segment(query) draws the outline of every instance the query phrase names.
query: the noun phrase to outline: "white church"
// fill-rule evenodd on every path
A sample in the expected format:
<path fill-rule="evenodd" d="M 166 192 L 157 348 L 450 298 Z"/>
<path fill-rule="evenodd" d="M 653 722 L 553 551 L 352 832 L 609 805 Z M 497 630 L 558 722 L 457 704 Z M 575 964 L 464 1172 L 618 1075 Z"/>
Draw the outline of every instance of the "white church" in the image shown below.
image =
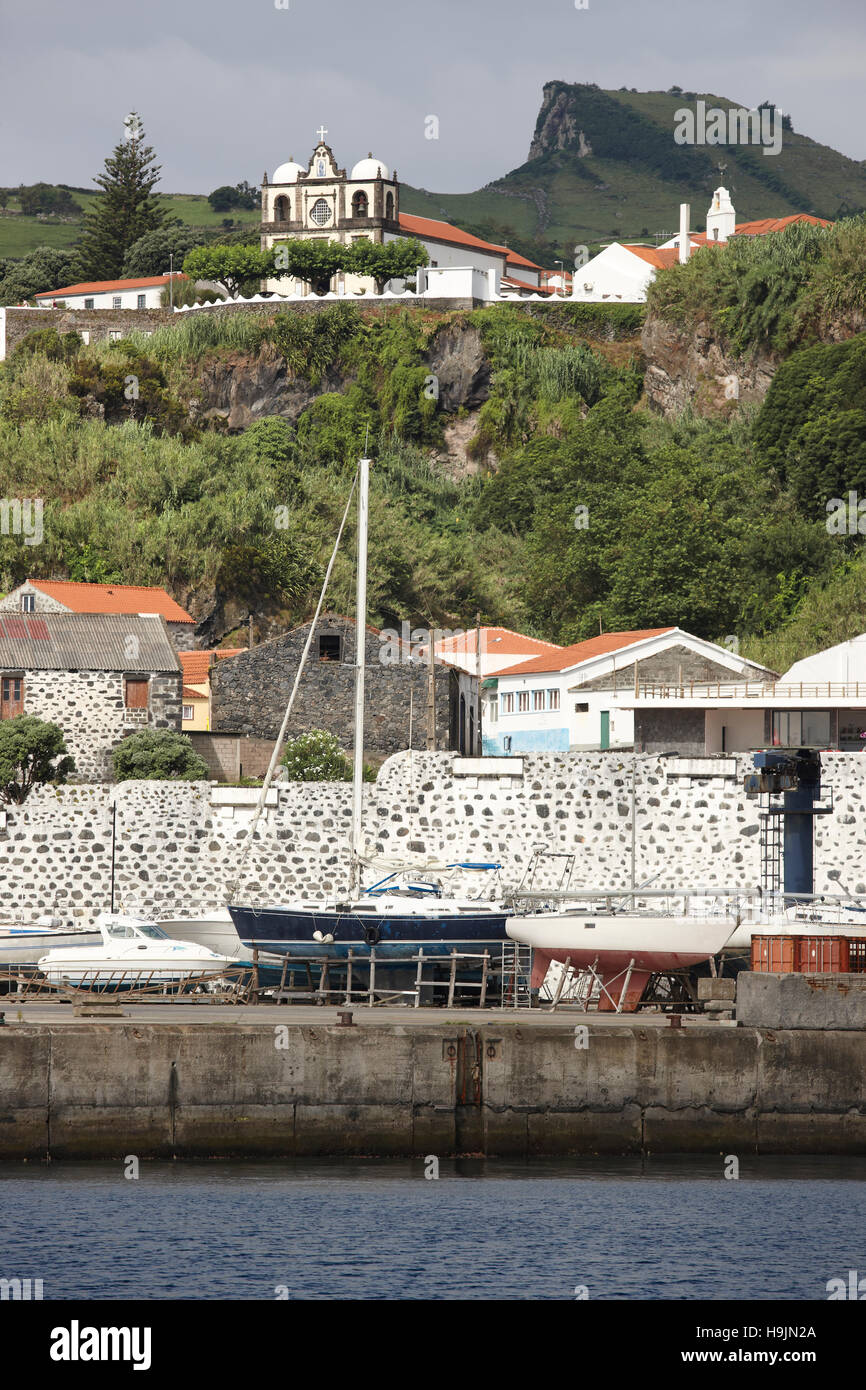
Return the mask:
<path fill-rule="evenodd" d="M 277 167 L 270 180 L 265 172 L 261 190 L 261 244 L 263 251 L 292 238 L 332 240 L 346 245 L 364 238 L 379 244 L 408 236 L 417 239 L 428 251 L 429 265 L 418 272 L 418 292 L 451 294 L 462 293 L 487 300 L 503 292 L 517 294 L 548 293 L 546 270 L 506 247 L 489 243 L 443 221 L 400 212 L 400 187 L 396 171 L 371 153 L 354 164 L 349 172 L 339 166 L 325 136 L 329 133 L 323 126 L 318 129 L 318 140 L 306 167 L 291 159 Z M 331 289 L 336 294 L 374 293 L 375 285 L 371 279 L 342 272 L 333 278 Z M 310 292 L 304 283 L 285 275 L 266 280 L 265 290 L 280 295 L 304 295 Z M 391 281 L 391 289 L 398 293 L 404 288 L 402 281 Z"/>
<path fill-rule="evenodd" d="M 706 233 L 696 233 L 689 230 L 690 205 L 681 204 L 679 233 L 657 247 L 614 242 L 573 272 L 572 298 L 583 302 L 642 303 L 658 269 L 688 262 L 692 251 L 708 244 L 723 244 L 735 236 L 757 236 L 779 231 L 795 222 L 805 222 L 826 227 L 832 225 L 826 220 L 804 212 L 779 218 L 768 218 L 738 224 L 729 190 L 722 185 L 714 190 L 706 221 Z"/>

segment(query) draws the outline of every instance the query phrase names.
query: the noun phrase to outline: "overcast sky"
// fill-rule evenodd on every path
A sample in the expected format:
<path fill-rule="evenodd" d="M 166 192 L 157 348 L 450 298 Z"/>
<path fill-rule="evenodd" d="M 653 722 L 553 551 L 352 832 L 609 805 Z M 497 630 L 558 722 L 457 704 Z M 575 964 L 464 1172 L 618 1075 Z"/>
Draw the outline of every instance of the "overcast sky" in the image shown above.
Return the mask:
<path fill-rule="evenodd" d="M 306 162 L 322 122 L 337 159 L 347 167 L 371 150 L 407 182 L 440 192 L 471 191 L 525 161 L 545 80 L 593 81 L 602 86 L 713 91 L 750 107 L 768 98 L 792 115 L 794 128 L 857 159 L 866 159 L 866 2 L 860 0 L 728 0 L 722 5 L 682 0 L 592 0 L 580 11 L 573 0 L 282 0 L 202 0 L 0 0 L 0 186 L 44 180 L 88 187 L 122 132 L 123 115 L 136 108 L 163 167 L 161 191 L 205 192 L 243 178 L 255 183 L 290 156 Z M 425 117 L 439 117 L 439 140 L 425 139 Z"/>

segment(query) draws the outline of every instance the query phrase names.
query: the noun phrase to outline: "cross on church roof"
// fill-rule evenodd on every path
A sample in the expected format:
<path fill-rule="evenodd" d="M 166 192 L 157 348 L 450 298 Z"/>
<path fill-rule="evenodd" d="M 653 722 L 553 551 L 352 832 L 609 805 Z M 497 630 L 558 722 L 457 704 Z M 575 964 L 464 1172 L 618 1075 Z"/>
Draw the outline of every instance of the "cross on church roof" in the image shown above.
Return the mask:
<path fill-rule="evenodd" d="M 324 138 L 328 131 L 322 124 L 317 132 L 319 139 L 320 143 L 324 142 Z"/>

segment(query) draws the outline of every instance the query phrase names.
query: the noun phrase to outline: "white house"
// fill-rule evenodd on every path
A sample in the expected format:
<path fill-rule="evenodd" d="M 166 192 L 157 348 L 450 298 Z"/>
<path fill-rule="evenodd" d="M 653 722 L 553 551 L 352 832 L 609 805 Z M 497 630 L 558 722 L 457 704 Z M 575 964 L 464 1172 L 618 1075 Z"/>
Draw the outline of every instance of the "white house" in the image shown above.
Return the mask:
<path fill-rule="evenodd" d="M 807 222 L 814 225 L 829 226 L 829 222 L 810 214 L 801 213 L 737 224 L 729 191 L 720 185 L 714 192 L 707 216 L 705 233 L 698 233 L 688 230 L 688 204 L 681 205 L 680 232 L 658 247 L 613 243 L 574 271 L 571 298 L 582 302 L 643 303 L 646 299 L 646 293 L 658 270 L 688 259 L 692 250 L 711 244 L 723 244 L 734 236 L 757 236 L 779 231 L 796 222 Z M 681 244 L 685 246 L 684 254 L 679 253 Z"/>
<path fill-rule="evenodd" d="M 474 675 L 479 674 L 485 678 L 534 657 L 552 656 L 564 650 L 556 644 L 524 635 L 503 627 L 483 626 L 445 635 L 435 643 L 435 654 L 438 660 Z"/>
<path fill-rule="evenodd" d="M 149 309 L 162 307 L 162 293 L 168 286 L 172 277 L 166 274 L 156 276 L 104 281 L 85 282 L 37 294 L 33 297 L 38 307 L 44 308 L 95 309 Z M 175 272 L 175 280 L 185 279 L 181 272 Z"/>
<path fill-rule="evenodd" d="M 638 691 L 649 682 L 667 684 L 676 689 L 702 689 L 711 682 L 751 680 L 760 684 L 776 680 L 775 673 L 741 658 L 731 650 L 685 632 L 677 627 L 608 633 L 529 660 L 499 672 L 494 692 L 487 681 L 492 705 L 482 726 L 484 753 L 503 754 L 531 751 L 601 750 L 632 747 L 635 742 L 635 708 Z"/>

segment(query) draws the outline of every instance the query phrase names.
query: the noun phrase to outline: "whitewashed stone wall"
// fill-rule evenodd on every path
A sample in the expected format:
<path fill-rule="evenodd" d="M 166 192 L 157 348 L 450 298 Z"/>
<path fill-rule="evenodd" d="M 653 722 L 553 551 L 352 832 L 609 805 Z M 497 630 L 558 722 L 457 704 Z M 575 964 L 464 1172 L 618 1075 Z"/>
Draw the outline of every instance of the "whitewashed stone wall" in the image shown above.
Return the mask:
<path fill-rule="evenodd" d="M 759 803 L 742 792 L 743 776 L 752 766 L 748 756 L 696 762 L 698 771 L 711 765 L 729 775 L 690 775 L 686 760 L 590 753 L 525 755 L 523 777 L 452 776 L 452 754 L 401 753 L 384 763 L 377 783 L 366 788 L 366 822 L 371 848 L 390 857 L 501 860 L 505 884 L 516 886 L 536 846 L 574 853 L 576 886 L 628 886 L 631 874 L 631 774 L 635 762 L 636 882 L 653 878 L 653 887 L 757 887 L 760 881 Z M 116 903 L 130 910 L 165 916 L 220 906 L 250 824 L 250 807 L 228 804 L 243 793 L 212 785 L 138 782 L 119 786 L 40 788 L 21 808 L 8 808 L 5 832 L 0 830 L 0 910 L 84 917 L 109 905 L 111 870 L 111 803 L 116 802 Z M 351 787 L 347 784 L 296 784 L 277 788 L 260 824 L 239 897 L 270 902 L 297 891 L 326 894 L 347 887 Z M 834 813 L 816 820 L 816 890 L 866 893 L 866 759 L 857 754 L 825 754 L 823 782 L 834 790 Z"/>

